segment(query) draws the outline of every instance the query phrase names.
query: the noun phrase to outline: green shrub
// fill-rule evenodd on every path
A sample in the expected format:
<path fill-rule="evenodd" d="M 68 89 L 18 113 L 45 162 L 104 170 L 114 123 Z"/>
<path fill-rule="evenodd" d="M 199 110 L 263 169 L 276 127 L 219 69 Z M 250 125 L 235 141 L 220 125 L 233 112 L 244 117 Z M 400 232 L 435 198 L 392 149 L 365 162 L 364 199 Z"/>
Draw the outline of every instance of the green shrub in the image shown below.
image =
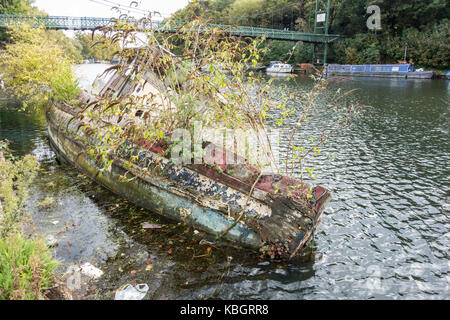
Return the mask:
<path fill-rule="evenodd" d="M 4 79 L 10 90 L 16 97 L 22 101 L 24 109 L 38 109 L 46 107 L 50 99 L 60 99 L 73 98 L 77 92 L 78 83 L 74 81 L 75 77 L 71 67 L 72 63 L 71 57 L 67 56 L 60 42 L 55 39 L 50 37 L 44 28 L 33 28 L 26 24 L 21 24 L 17 26 L 11 26 L 8 32 L 13 42 L 6 44 L 5 50 L 0 51 L 0 67 L 2 71 Z"/>
<path fill-rule="evenodd" d="M 0 239 L 0 300 L 22 300 L 43 299 L 42 290 L 53 285 L 54 279 L 53 273 L 59 262 L 52 260 L 52 256 L 43 240 L 34 240 L 26 239 L 16 233 L 5 239 Z"/>
<path fill-rule="evenodd" d="M 74 104 L 76 99 L 80 92 L 79 81 L 74 78 L 73 73 L 70 66 L 66 66 L 66 69 L 61 72 L 62 73 L 55 74 L 51 81 L 51 85 L 54 90 L 53 99 L 56 101 L 63 101 L 69 104 Z"/>
<path fill-rule="evenodd" d="M 360 57 L 358 51 L 354 48 L 350 47 L 346 47 L 348 48 L 345 48 L 345 63 L 350 64 L 359 64 L 360 62 Z"/>
<path fill-rule="evenodd" d="M 361 56 L 363 65 L 364 64 L 373 64 L 380 63 L 380 52 L 375 43 L 372 43 L 370 46 L 363 51 Z"/>
<path fill-rule="evenodd" d="M 52 260 L 52 256 L 48 248 L 42 239 L 37 240 L 27 239 L 18 234 L 24 211 L 24 206 L 28 196 L 29 187 L 35 176 L 38 166 L 36 157 L 29 155 L 19 159 L 11 155 L 7 142 L 0 141 L 0 299 L 41 299 L 43 288 L 51 286 L 53 282 L 53 272 L 58 263 Z"/>
<path fill-rule="evenodd" d="M 39 165 L 36 157 L 28 155 L 19 160 L 13 157 L 9 151 L 7 142 L 0 141 L 0 238 L 6 238 L 11 233 L 17 231 L 17 227 L 23 215 L 23 208 L 28 197 L 29 186 L 32 182 L 36 174 Z"/>
<path fill-rule="evenodd" d="M 416 65 L 427 66 L 443 70 L 447 70 L 450 66 L 449 62 L 450 60 L 450 46 L 448 39 L 450 36 L 450 20 L 445 19 L 440 22 L 428 27 L 423 30 L 419 30 L 411 28 L 405 31 L 402 37 L 402 42 L 408 45 L 408 58 L 412 58 Z"/>

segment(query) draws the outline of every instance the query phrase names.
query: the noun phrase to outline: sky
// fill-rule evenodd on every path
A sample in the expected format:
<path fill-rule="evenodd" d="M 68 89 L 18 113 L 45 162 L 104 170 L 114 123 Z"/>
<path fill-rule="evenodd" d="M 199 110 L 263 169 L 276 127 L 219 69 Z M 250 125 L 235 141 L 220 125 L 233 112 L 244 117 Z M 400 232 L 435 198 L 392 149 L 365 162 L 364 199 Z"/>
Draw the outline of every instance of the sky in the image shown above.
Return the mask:
<path fill-rule="evenodd" d="M 161 13 L 163 17 L 167 17 L 177 10 L 187 5 L 191 0 L 139 0 L 135 1 L 141 4 L 137 7 L 139 8 L 130 7 L 132 0 L 34 0 L 34 6 L 35 6 L 51 15 L 89 17 L 117 17 L 118 13 L 110 9 L 113 7 L 119 5 L 125 12 L 138 18 L 144 16 L 144 11 L 157 11 Z"/>

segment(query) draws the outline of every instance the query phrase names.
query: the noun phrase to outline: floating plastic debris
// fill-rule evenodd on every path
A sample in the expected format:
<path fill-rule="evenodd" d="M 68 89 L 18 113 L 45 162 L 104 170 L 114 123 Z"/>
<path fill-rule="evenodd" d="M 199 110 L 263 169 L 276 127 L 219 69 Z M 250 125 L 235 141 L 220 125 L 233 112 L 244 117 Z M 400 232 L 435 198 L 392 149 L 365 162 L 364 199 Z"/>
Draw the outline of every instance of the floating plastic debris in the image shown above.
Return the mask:
<path fill-rule="evenodd" d="M 58 245 L 58 240 L 53 235 L 49 234 L 46 238 L 46 242 L 49 247 L 54 247 Z"/>
<path fill-rule="evenodd" d="M 115 300 L 142 300 L 148 292 L 149 288 L 147 284 L 138 284 L 135 288 L 132 284 L 127 284 L 126 286 L 121 289 L 117 290 L 115 294 Z"/>
<path fill-rule="evenodd" d="M 161 225 L 146 223 L 148 222 L 144 222 L 142 225 L 142 228 L 147 229 L 160 229 L 161 227 Z"/>
<path fill-rule="evenodd" d="M 80 266 L 82 273 L 92 278 L 97 278 L 103 275 L 103 271 L 97 268 L 91 264 L 90 263 L 86 263 Z"/>
<path fill-rule="evenodd" d="M 214 243 L 210 241 L 203 239 L 198 243 L 201 245 L 214 245 Z"/>

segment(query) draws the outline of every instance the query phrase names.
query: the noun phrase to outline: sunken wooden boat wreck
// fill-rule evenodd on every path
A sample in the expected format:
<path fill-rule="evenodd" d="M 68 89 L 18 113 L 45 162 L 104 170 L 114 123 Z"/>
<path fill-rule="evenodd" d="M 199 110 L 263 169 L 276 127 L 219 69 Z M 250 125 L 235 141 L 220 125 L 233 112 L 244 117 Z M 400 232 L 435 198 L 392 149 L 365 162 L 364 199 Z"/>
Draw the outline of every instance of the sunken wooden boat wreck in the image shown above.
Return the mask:
<path fill-rule="evenodd" d="M 221 170 L 217 170 L 209 165 L 201 164 L 175 165 L 165 154 L 166 146 L 162 143 L 151 143 L 142 138 L 124 142 L 110 158 L 112 162 L 109 170 L 99 173 L 102 168 L 86 150 L 93 136 L 88 136 L 83 128 L 98 125 L 83 117 L 78 117 L 80 109 L 62 102 L 53 102 L 47 112 L 49 140 L 60 156 L 98 183 L 120 196 L 138 205 L 162 215 L 241 246 L 258 250 L 274 258 L 289 258 L 294 256 L 308 244 L 321 219 L 321 215 L 331 198 L 331 193 L 322 186 L 294 188 L 301 183 L 293 178 L 276 174 L 262 174 L 255 168 L 247 164 L 221 165 Z M 124 80 L 123 75 L 117 74 L 111 77 L 99 94 L 112 93 L 117 95 L 135 93 L 144 90 L 139 84 Z M 144 86 L 149 86 L 146 90 L 158 91 L 158 84 L 154 73 L 148 72 Z M 79 97 L 82 106 L 88 104 L 97 98 L 84 91 Z M 215 145 L 213 151 L 226 158 L 228 151 Z M 305 189 L 313 190 L 309 196 L 305 197 Z"/>

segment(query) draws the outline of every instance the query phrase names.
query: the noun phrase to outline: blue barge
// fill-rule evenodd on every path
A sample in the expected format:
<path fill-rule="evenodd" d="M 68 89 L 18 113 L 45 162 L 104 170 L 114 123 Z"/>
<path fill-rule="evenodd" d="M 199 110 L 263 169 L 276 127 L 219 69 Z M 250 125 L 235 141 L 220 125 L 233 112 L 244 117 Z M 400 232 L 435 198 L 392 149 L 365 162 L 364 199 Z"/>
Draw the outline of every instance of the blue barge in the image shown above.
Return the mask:
<path fill-rule="evenodd" d="M 402 78 L 409 79 L 407 78 L 422 79 L 430 79 L 434 76 L 434 71 L 422 71 L 420 70 L 416 71 L 413 64 L 385 64 L 363 65 L 348 65 L 330 64 L 324 69 L 324 73 L 328 76 L 362 76 L 379 77 Z"/>

